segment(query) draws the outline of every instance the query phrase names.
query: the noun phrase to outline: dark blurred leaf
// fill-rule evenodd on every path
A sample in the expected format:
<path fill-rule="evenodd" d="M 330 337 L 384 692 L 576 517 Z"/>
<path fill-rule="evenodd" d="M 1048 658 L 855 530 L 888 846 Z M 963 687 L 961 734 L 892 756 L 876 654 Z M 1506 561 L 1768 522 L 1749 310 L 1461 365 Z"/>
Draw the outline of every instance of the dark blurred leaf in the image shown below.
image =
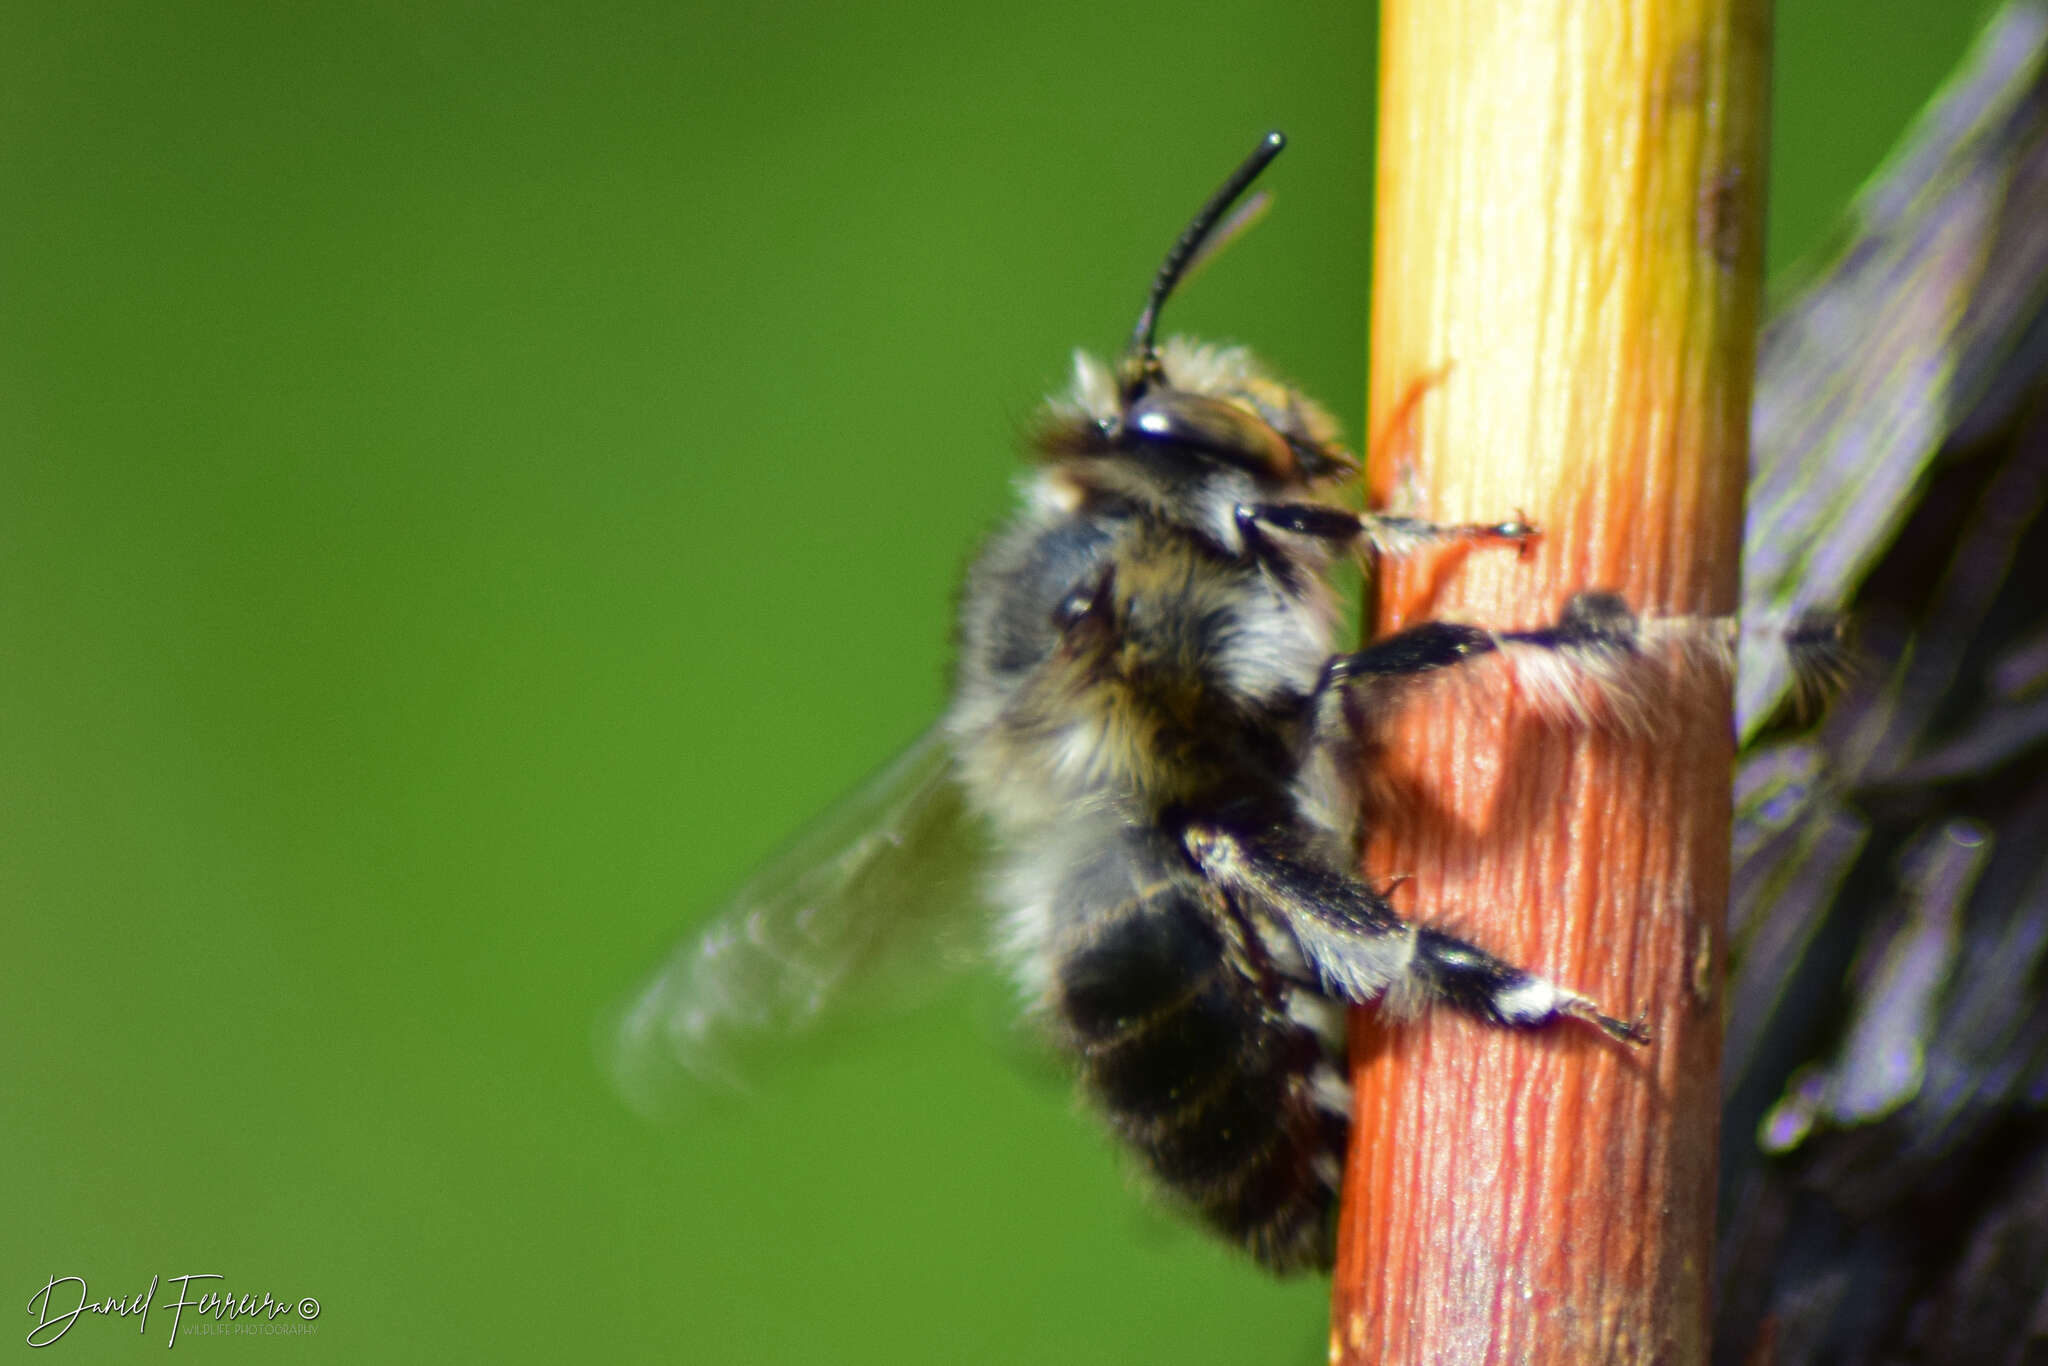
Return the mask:
<path fill-rule="evenodd" d="M 1819 730 L 1753 749 L 1739 773 L 1732 932 L 1737 954 L 1724 1078 L 1724 1210 L 1717 1359 L 1730 1363 L 2048 1363 L 2048 764 L 2048 539 L 2038 534 L 2048 491 L 2048 3 L 2004 6 L 1960 71 L 1856 203 L 1838 251 L 1794 279 L 1764 337 L 1753 435 L 1756 459 L 1745 553 L 1745 611 L 1764 618 L 1803 608 L 1850 608 L 1864 630 L 1864 668 Z M 1782 713 L 1789 681 L 1777 661 L 1747 661 L 1738 699 L 1743 736 L 1753 741 Z"/>
<path fill-rule="evenodd" d="M 1856 202 L 1834 252 L 1793 271 L 1763 336 L 1752 424 L 1753 463 L 1744 554 L 1744 607 L 1753 617 L 1846 604 L 1915 508 L 1931 461 L 1959 431 L 1997 426 L 2007 419 L 2041 369 L 2048 337 L 2041 306 L 2048 281 L 2048 148 L 2042 143 L 2041 69 L 2048 8 L 2032 2 L 2010 4 L 1995 18 L 1959 72 Z M 1737 708 L 1745 738 L 1753 736 L 1785 695 L 1789 680 L 1781 663 L 1747 660 Z"/>

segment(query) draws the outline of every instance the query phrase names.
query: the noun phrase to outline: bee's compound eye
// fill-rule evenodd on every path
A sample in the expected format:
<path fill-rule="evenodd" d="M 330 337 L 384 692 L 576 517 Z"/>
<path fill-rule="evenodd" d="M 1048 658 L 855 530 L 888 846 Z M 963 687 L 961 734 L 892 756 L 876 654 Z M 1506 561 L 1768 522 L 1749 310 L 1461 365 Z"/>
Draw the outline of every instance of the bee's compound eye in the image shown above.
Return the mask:
<path fill-rule="evenodd" d="M 1136 413 L 1132 426 L 1141 434 L 1165 440 L 1174 439 L 1182 434 L 1178 429 L 1171 415 L 1167 412 L 1156 409 L 1145 409 Z"/>
<path fill-rule="evenodd" d="M 1286 437 L 1262 416 L 1238 402 L 1180 390 L 1160 388 L 1130 404 L 1122 420 L 1134 439 L 1191 450 L 1266 479 L 1294 479 L 1298 474 L 1297 459 Z"/>

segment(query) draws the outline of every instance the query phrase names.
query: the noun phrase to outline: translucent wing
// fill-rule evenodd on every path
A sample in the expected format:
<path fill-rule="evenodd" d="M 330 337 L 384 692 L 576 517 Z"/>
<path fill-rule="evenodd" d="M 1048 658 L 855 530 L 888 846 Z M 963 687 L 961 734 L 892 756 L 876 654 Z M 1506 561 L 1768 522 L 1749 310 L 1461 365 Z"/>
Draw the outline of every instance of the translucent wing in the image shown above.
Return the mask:
<path fill-rule="evenodd" d="M 987 836 L 953 779 L 949 744 L 936 726 L 766 863 L 613 1018 L 606 1034 L 614 1076 L 630 1101 L 649 1111 L 669 1109 L 706 1083 L 739 1086 L 759 1070 L 760 1054 L 789 1049 L 792 1037 L 813 1033 L 867 1005 L 899 1000 L 907 983 L 974 962 L 985 922 L 979 873 L 986 863 Z"/>

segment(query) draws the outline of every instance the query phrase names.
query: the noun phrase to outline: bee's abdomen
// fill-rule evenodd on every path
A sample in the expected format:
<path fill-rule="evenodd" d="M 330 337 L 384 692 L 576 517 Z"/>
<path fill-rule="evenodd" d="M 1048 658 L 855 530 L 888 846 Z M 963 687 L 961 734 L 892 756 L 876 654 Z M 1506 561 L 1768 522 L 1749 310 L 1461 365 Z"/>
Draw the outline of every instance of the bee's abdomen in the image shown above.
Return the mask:
<path fill-rule="evenodd" d="M 1230 953 L 1213 925 L 1187 892 L 1167 886 L 1102 916 L 1086 946 L 1066 956 L 1058 971 L 1055 1006 L 1079 1059 L 1083 1083 L 1158 1178 L 1216 1228 L 1276 1272 L 1327 1266 L 1331 1256 L 1331 1227 L 1348 1120 L 1316 1102 L 1336 1079 L 1319 1034 L 1291 1019 Z"/>

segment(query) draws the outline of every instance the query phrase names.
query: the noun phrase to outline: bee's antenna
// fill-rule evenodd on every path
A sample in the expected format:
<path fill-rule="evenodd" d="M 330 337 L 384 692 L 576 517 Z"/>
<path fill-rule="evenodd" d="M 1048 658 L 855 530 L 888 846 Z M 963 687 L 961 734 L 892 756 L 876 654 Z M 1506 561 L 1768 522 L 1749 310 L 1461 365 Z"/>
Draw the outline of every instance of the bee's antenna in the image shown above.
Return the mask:
<path fill-rule="evenodd" d="M 1285 146 L 1285 136 L 1276 130 L 1266 134 L 1251 154 L 1213 194 L 1173 245 L 1161 265 L 1132 335 L 1131 354 L 1148 372 L 1152 370 L 1158 314 L 1199 251 L 1231 207 Z"/>

